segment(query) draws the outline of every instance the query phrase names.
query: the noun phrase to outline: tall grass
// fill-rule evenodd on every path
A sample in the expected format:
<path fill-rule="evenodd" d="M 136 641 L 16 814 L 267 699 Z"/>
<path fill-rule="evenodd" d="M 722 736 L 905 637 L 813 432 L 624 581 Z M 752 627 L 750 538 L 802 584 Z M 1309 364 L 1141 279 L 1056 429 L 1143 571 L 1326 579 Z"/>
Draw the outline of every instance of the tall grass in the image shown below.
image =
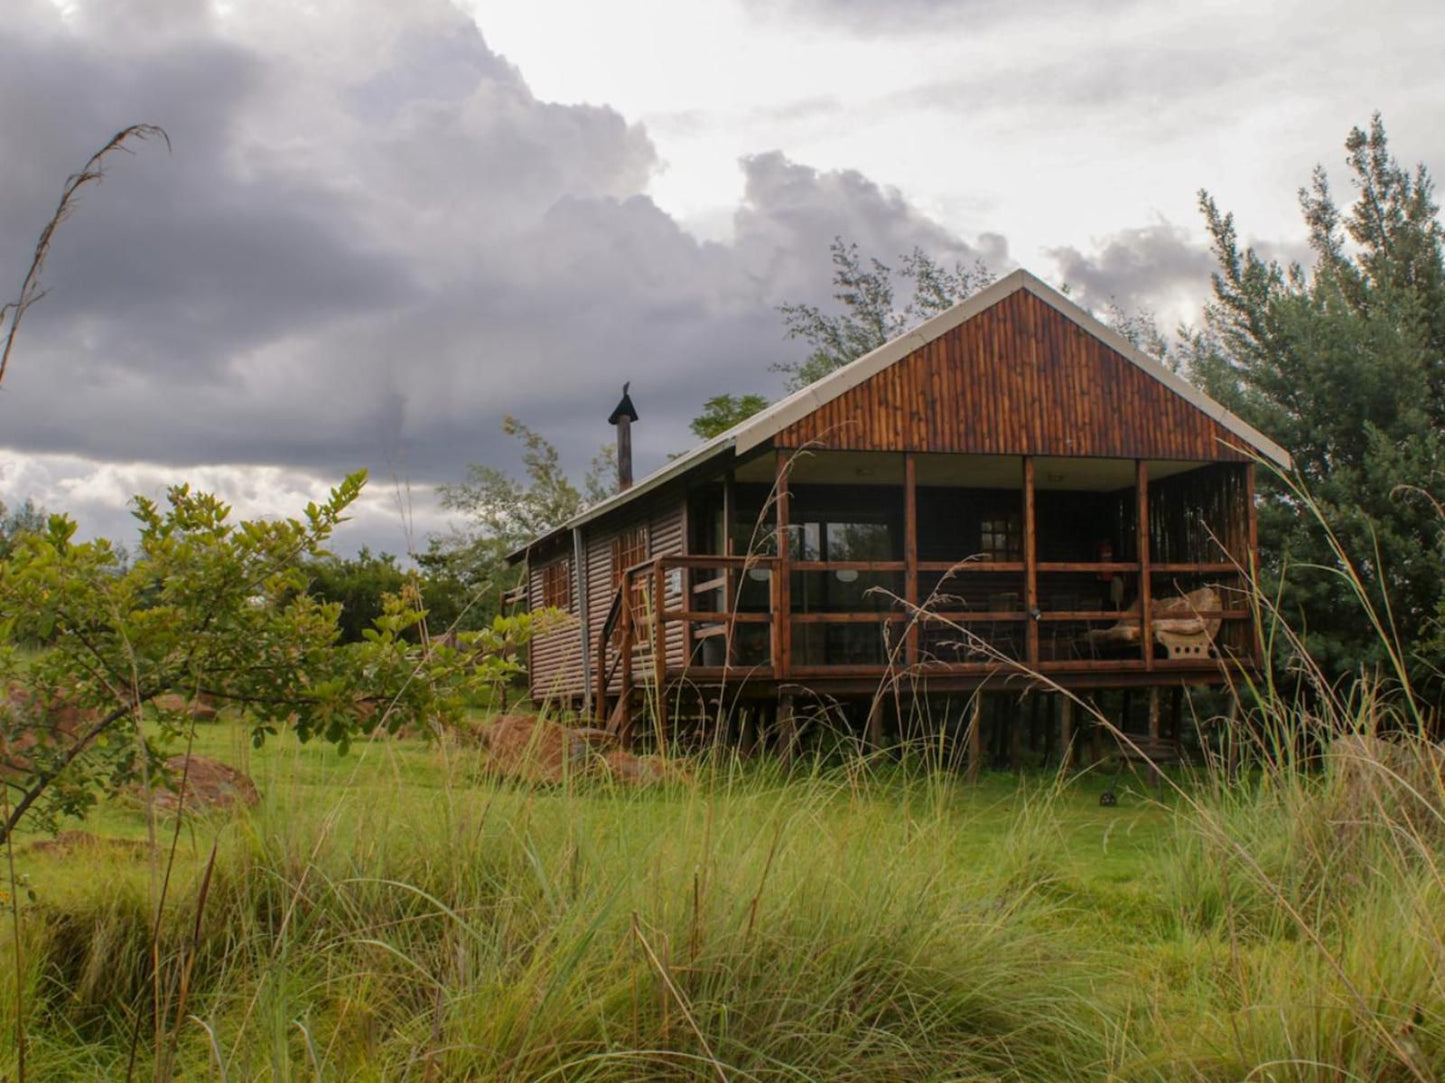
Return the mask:
<path fill-rule="evenodd" d="M 697 785 L 655 794 L 572 787 L 544 793 L 443 782 L 422 799 L 410 787 L 369 787 L 331 810 L 288 808 L 285 793 L 226 834 L 205 913 L 192 997 L 196 1019 L 177 1056 L 183 1079 L 223 1070 L 228 1078 L 536 1079 L 783 1079 L 1098 1078 L 1112 1056 L 1090 987 L 1109 963 L 1092 951 L 1056 942 L 1032 917 L 1048 905 L 996 858 L 1010 847 L 994 818 L 1011 814 L 991 805 L 959 807 L 956 795 L 839 773 L 782 779 L 719 759 Z M 63 904 L 31 914 L 38 1005 L 32 1032 L 66 1035 L 66 1042 L 34 1042 L 35 1071 L 61 1055 L 71 1071 L 78 1036 L 98 1077 L 116 1070 L 128 1012 L 148 1010 L 147 895 L 134 876 L 119 889 L 71 891 Z M 172 959 L 183 949 L 194 914 L 183 905 L 169 916 L 161 952 Z"/>

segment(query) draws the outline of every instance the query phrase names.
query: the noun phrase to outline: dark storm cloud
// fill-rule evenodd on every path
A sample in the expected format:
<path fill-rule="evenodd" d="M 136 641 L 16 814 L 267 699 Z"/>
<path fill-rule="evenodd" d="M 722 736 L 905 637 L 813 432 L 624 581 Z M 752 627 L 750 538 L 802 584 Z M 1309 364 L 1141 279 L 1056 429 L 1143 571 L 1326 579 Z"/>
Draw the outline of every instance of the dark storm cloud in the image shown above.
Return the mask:
<path fill-rule="evenodd" d="M 489 49 L 473 25 L 445 5 L 342 4 L 332 22 L 284 21 L 286 39 L 211 16 L 207 4 L 185 0 L 96 1 L 63 19 L 43 4 L 0 43 L 0 263 L 17 281 L 64 176 L 115 129 L 138 120 L 162 124 L 175 142 L 120 159 L 64 229 L 50 261 L 47 298 L 32 311 L 0 400 L 0 431 L 13 449 L 116 463 L 257 464 L 330 475 L 362 465 L 427 483 L 458 478 L 466 461 L 513 462 L 515 444 L 499 432 L 501 415 L 513 412 L 553 439 L 578 468 L 612 434 L 604 422 L 623 381 L 630 379 L 643 420 L 635 435 L 641 470 L 690 445 L 686 424 L 709 395 L 775 388 L 767 365 L 798 350 L 782 340 L 776 305 L 827 294 L 829 242 L 840 234 L 887 261 L 918 246 L 943 259 L 1007 261 L 1002 237 L 966 243 L 858 172 L 817 172 L 771 152 L 743 161 L 747 191 L 730 245 L 698 241 L 642 194 L 658 160 L 646 133 L 609 108 L 538 102 L 517 70 Z M 139 32 L 158 6 L 179 15 L 164 35 Z"/>
<path fill-rule="evenodd" d="M 1125 230 L 1105 238 L 1095 250 L 1087 254 L 1072 247 L 1058 247 L 1047 252 L 1058 264 L 1060 282 L 1068 284 L 1077 300 L 1086 307 L 1102 309 L 1113 303 L 1126 310 L 1155 310 L 1180 295 L 1202 297 L 1207 290 L 1215 263 L 1208 249 L 1191 241 L 1185 230 L 1162 221 L 1145 227 Z"/>
<path fill-rule="evenodd" d="M 831 270 L 828 248 L 836 236 L 858 244 L 860 251 L 889 263 L 919 247 L 944 263 L 984 261 L 998 271 L 1008 262 L 1007 241 L 999 234 L 984 233 L 973 245 L 919 213 L 897 190 L 881 186 L 854 170 L 823 173 L 793 162 L 777 151 L 750 157 L 743 162 L 747 181 L 743 204 L 736 216 L 737 248 L 752 272 L 773 282 L 788 300 L 822 301 L 830 292 Z"/>

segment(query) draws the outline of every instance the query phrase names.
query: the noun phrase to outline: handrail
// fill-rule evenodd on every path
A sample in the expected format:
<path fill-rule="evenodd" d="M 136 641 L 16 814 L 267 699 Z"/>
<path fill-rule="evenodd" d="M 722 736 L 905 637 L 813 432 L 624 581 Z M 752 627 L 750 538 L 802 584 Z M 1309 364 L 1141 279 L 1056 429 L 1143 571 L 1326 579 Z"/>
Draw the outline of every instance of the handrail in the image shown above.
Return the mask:
<path fill-rule="evenodd" d="M 623 588 L 620 584 L 614 592 L 610 605 L 599 634 L 600 640 L 604 643 L 615 629 L 616 623 L 620 616 L 623 596 Z"/>

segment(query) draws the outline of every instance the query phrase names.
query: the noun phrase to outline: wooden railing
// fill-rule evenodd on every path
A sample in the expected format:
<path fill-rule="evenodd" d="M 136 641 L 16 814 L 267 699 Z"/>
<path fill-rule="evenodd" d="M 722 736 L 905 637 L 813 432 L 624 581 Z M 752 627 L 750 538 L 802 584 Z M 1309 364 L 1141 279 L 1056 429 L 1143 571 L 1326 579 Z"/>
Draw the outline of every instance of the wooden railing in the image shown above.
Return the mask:
<path fill-rule="evenodd" d="M 1142 576 L 1238 578 L 1239 569 L 1226 563 L 1038 562 L 1031 570 L 1022 562 L 915 562 L 891 561 L 789 561 L 779 556 L 659 555 L 624 570 L 596 640 L 596 699 L 599 720 L 604 719 L 609 696 L 631 699 L 639 665 L 652 672 L 641 683 L 659 689 L 673 676 L 697 680 L 752 679 L 784 680 L 824 676 L 872 676 L 906 664 L 960 673 L 983 672 L 1021 664 L 1044 672 L 1215 666 L 1220 654 L 1248 655 L 1252 627 L 1226 636 L 1225 629 L 1249 624 L 1252 612 L 1240 605 L 1193 613 L 1195 617 L 1222 622 L 1211 654 L 1182 659 L 1158 658 L 1149 620 L 1166 598 L 1179 591 L 1147 590 Z M 783 589 L 785 575 L 840 572 L 885 573 L 898 577 L 901 591 L 882 594 L 880 610 L 792 612 L 792 591 Z M 877 663 L 830 663 L 791 658 L 794 629 L 809 625 L 888 625 L 893 649 Z M 1116 576 L 1124 585 L 1119 595 L 1146 601 L 1146 616 L 1099 604 Z M 1094 633 L 1131 620 L 1140 626 L 1136 647 L 1125 651 Z M 683 626 L 669 653 L 668 628 Z M 951 643 L 949 652 L 934 649 L 938 641 Z M 921 592 L 925 578 L 933 589 Z"/>

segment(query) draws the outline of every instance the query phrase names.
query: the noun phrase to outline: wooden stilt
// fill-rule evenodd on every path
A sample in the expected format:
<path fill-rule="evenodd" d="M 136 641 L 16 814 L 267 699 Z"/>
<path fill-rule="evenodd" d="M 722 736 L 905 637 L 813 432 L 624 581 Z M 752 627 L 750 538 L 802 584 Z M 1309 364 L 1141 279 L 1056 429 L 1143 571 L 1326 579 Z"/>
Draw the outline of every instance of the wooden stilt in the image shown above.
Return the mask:
<path fill-rule="evenodd" d="M 866 725 L 869 750 L 876 753 L 883 749 L 883 714 L 885 707 L 885 696 L 879 692 L 869 704 Z"/>
<path fill-rule="evenodd" d="M 751 759 L 755 752 L 756 708 L 744 708 L 740 714 L 739 723 L 739 754 L 744 759 Z"/>
<path fill-rule="evenodd" d="M 784 764 L 791 764 L 796 750 L 797 732 L 793 696 L 787 695 L 780 697 L 777 712 L 778 754 Z"/>
<path fill-rule="evenodd" d="M 1229 696 L 1229 704 L 1227 712 L 1225 730 L 1227 776 L 1231 781 L 1236 777 L 1239 766 L 1238 754 L 1239 742 L 1238 726 L 1239 722 L 1240 706 L 1238 695 L 1231 688 Z"/>
<path fill-rule="evenodd" d="M 982 691 L 975 693 L 970 703 L 967 737 L 968 754 L 966 778 L 969 783 L 978 782 L 983 751 L 982 726 Z"/>
<path fill-rule="evenodd" d="M 1156 686 L 1149 689 L 1148 700 L 1148 736 L 1151 747 L 1149 754 L 1152 758 L 1160 742 L 1161 690 Z M 1162 788 L 1162 778 L 1157 762 L 1151 759 L 1150 768 L 1151 780 L 1157 789 Z"/>
<path fill-rule="evenodd" d="M 1060 760 L 1062 769 L 1067 771 L 1071 768 L 1073 757 L 1073 700 L 1065 695 L 1060 697 Z"/>
<path fill-rule="evenodd" d="M 1169 727 L 1170 737 L 1176 746 L 1182 745 L 1182 723 L 1185 688 L 1181 685 L 1173 689 L 1170 708 L 1170 723 Z"/>
<path fill-rule="evenodd" d="M 1005 719 L 1008 733 L 1008 763 L 1010 771 L 1015 772 L 1020 771 L 1022 764 L 1023 720 L 1023 713 L 1020 700 L 1004 700 L 1005 705 L 1013 704 L 1013 710 L 1010 717 Z"/>

